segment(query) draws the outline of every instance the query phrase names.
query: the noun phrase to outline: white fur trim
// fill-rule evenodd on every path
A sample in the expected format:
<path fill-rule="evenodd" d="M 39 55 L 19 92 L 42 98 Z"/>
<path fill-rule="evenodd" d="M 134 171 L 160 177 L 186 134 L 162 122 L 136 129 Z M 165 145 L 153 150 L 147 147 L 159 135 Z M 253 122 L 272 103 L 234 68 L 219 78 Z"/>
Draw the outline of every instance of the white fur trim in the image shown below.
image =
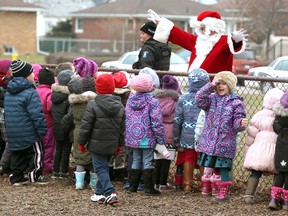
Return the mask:
<path fill-rule="evenodd" d="M 206 26 L 206 28 L 207 28 L 211 31 L 215 31 L 219 33 L 224 33 L 226 29 L 226 25 L 224 21 L 223 20 L 212 17 L 207 17 L 202 20 L 201 24 Z"/>
<path fill-rule="evenodd" d="M 173 22 L 165 18 L 161 18 L 159 23 L 158 24 L 153 38 L 158 41 L 164 43 L 166 43 L 168 40 L 170 33 L 171 29 L 173 28 L 174 24 Z"/>
<path fill-rule="evenodd" d="M 237 54 L 241 53 L 245 50 L 246 46 L 246 41 L 243 40 L 242 43 L 242 48 L 238 51 L 236 52 L 234 49 L 233 43 L 232 36 L 230 33 L 227 38 L 228 45 L 230 50 L 232 54 Z"/>
<path fill-rule="evenodd" d="M 201 56 L 197 56 L 194 60 L 190 66 L 188 70 L 188 74 L 189 73 L 193 70 L 197 68 L 201 68 L 200 67 L 206 58 L 207 55 L 199 55 Z"/>

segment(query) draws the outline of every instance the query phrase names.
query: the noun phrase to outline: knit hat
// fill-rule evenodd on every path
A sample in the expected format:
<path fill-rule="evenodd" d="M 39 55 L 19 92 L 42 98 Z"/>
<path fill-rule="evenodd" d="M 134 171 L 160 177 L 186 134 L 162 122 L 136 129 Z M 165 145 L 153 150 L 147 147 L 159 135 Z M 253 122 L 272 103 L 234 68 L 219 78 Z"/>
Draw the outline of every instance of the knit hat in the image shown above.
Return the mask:
<path fill-rule="evenodd" d="M 164 75 L 162 78 L 162 89 L 170 89 L 175 90 L 179 92 L 181 95 L 181 90 L 178 82 L 176 78 L 170 75 Z"/>
<path fill-rule="evenodd" d="M 151 92 L 153 89 L 153 80 L 151 76 L 147 74 L 140 74 L 134 77 L 133 77 L 130 83 L 130 88 L 138 92 Z"/>
<path fill-rule="evenodd" d="M 214 78 L 215 79 L 219 79 L 219 78 L 223 81 L 228 85 L 231 92 L 234 90 L 235 90 L 237 83 L 237 78 L 232 72 L 228 71 L 223 71 L 218 73 L 217 73 Z"/>
<path fill-rule="evenodd" d="M 88 76 L 82 79 L 82 92 L 84 92 L 91 91 L 96 93 L 95 84 L 95 78 Z"/>
<path fill-rule="evenodd" d="M 216 11 L 204 11 L 198 15 L 197 20 L 191 20 L 190 23 L 191 28 L 198 28 L 202 26 L 203 24 L 206 28 L 206 30 L 214 31 L 220 33 L 220 32 L 223 33 L 225 32 L 226 26 L 225 22 L 221 19 L 221 15 Z"/>
<path fill-rule="evenodd" d="M 112 94 L 114 92 L 115 88 L 115 84 L 113 78 L 111 74 L 100 74 L 95 81 L 96 89 L 97 93 L 100 94 Z"/>
<path fill-rule="evenodd" d="M 80 77 L 74 77 L 68 82 L 67 86 L 70 94 L 74 93 L 75 94 L 81 94 L 82 92 L 82 78 Z"/>
<path fill-rule="evenodd" d="M 199 68 L 197 68 L 193 70 L 188 74 L 189 87 L 188 91 L 191 92 L 196 92 L 210 81 L 209 76 L 209 75 L 206 70 Z"/>
<path fill-rule="evenodd" d="M 151 36 L 154 36 L 156 28 L 156 24 L 154 22 L 150 21 L 145 23 L 141 26 L 140 30 L 145 33 Z"/>
<path fill-rule="evenodd" d="M 41 68 L 42 70 L 42 66 L 39 64 L 32 64 L 34 76 L 34 80 L 37 81 L 38 81 L 39 77 L 38 79 L 38 75 Z"/>
<path fill-rule="evenodd" d="M 269 90 L 265 95 L 263 99 L 263 106 L 264 108 L 272 110 L 273 106 L 278 103 L 279 105 L 280 100 L 284 94 L 284 92 L 277 88 L 273 88 Z M 288 106 L 288 103 L 287 104 Z"/>
<path fill-rule="evenodd" d="M 156 72 L 154 72 L 156 71 L 148 67 L 146 67 L 144 68 L 139 71 L 139 75 L 142 74 L 149 74 L 152 78 L 153 82 L 153 86 L 154 88 L 158 88 L 160 87 L 160 83 L 159 78 Z"/>
<path fill-rule="evenodd" d="M 38 76 L 38 80 L 39 84 L 43 84 L 52 85 L 54 82 L 55 84 L 54 73 L 47 68 L 43 68 L 41 69 L 40 70 Z"/>
<path fill-rule="evenodd" d="M 280 103 L 284 108 L 288 108 L 288 90 L 286 90 L 282 97 L 281 96 Z"/>
<path fill-rule="evenodd" d="M 93 61 L 89 59 L 87 59 L 83 57 L 80 57 L 73 60 L 73 64 L 76 70 L 80 77 L 84 77 L 89 76 L 94 77 L 95 73 L 99 72 L 98 71 L 98 65 Z"/>
<path fill-rule="evenodd" d="M 71 70 L 63 70 L 65 71 L 61 71 L 58 75 L 57 78 L 59 86 L 60 85 L 67 86 L 67 85 L 72 78 L 74 74 Z"/>
<path fill-rule="evenodd" d="M 120 72 L 117 72 L 113 74 L 112 73 L 113 80 L 114 78 L 115 88 L 121 88 L 127 86 L 128 82 L 127 76 L 127 72 L 122 71 L 118 71 Z"/>
<path fill-rule="evenodd" d="M 9 59 L 4 59 L 0 60 L 0 73 L 3 74 L 7 74 L 8 71 L 10 66 L 11 66 L 12 61 Z"/>
<path fill-rule="evenodd" d="M 11 64 L 12 73 L 13 77 L 22 77 L 26 78 L 27 77 L 33 72 L 33 68 L 31 64 L 28 63 L 18 59 L 19 60 L 13 60 Z"/>

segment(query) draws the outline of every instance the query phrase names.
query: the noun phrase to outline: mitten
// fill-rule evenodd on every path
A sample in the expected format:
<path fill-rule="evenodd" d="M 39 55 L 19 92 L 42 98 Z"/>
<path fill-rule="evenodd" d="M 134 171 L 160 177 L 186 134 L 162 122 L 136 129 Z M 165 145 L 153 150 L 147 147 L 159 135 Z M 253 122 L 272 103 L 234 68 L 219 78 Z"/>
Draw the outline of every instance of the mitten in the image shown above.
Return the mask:
<path fill-rule="evenodd" d="M 83 153 L 83 151 L 84 153 L 86 149 L 84 145 L 78 144 L 78 147 L 79 151 Z"/>
<path fill-rule="evenodd" d="M 243 118 L 241 122 L 241 126 L 246 128 L 248 125 L 248 119 L 244 118 Z"/>
<path fill-rule="evenodd" d="M 147 19 L 155 23 L 156 24 L 160 21 L 160 17 L 156 12 L 151 9 L 149 9 L 148 12 L 148 18 Z"/>
<path fill-rule="evenodd" d="M 241 41 L 247 41 L 247 38 L 245 38 L 249 35 L 245 33 L 248 32 L 242 28 L 243 29 L 238 30 L 240 31 L 235 31 L 231 33 L 232 39 L 237 43 Z"/>
<path fill-rule="evenodd" d="M 122 149 L 121 147 L 117 147 L 116 154 L 114 155 L 118 156 L 120 153 Z"/>
<path fill-rule="evenodd" d="M 214 78 L 211 83 L 212 84 L 210 85 L 215 87 L 221 80 L 220 78 L 215 78 L 217 79 Z"/>

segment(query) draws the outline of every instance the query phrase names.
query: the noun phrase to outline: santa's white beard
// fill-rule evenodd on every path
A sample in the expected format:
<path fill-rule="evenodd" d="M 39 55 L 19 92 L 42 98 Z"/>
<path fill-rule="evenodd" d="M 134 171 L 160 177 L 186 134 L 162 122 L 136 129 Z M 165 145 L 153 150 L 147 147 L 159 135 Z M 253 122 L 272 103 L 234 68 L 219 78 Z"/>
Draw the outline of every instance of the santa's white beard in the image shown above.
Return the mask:
<path fill-rule="evenodd" d="M 196 55 L 204 55 L 204 56 L 208 55 L 213 48 L 214 46 L 219 40 L 222 34 L 217 33 L 219 34 L 212 35 L 212 36 L 200 33 L 198 36 L 195 47 L 196 51 Z"/>

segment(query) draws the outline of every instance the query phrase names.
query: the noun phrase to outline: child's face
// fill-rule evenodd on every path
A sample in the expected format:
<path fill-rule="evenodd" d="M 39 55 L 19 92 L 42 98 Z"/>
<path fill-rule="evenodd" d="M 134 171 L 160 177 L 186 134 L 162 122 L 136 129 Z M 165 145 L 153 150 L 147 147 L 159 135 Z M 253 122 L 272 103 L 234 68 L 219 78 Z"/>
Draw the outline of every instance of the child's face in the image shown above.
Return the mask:
<path fill-rule="evenodd" d="M 150 39 L 151 36 L 144 32 L 140 31 L 140 40 L 143 44 L 149 39 Z"/>
<path fill-rule="evenodd" d="M 223 81 L 221 81 L 217 84 L 216 89 L 217 93 L 222 96 L 227 95 L 229 95 L 230 94 L 230 90 L 228 85 Z"/>

